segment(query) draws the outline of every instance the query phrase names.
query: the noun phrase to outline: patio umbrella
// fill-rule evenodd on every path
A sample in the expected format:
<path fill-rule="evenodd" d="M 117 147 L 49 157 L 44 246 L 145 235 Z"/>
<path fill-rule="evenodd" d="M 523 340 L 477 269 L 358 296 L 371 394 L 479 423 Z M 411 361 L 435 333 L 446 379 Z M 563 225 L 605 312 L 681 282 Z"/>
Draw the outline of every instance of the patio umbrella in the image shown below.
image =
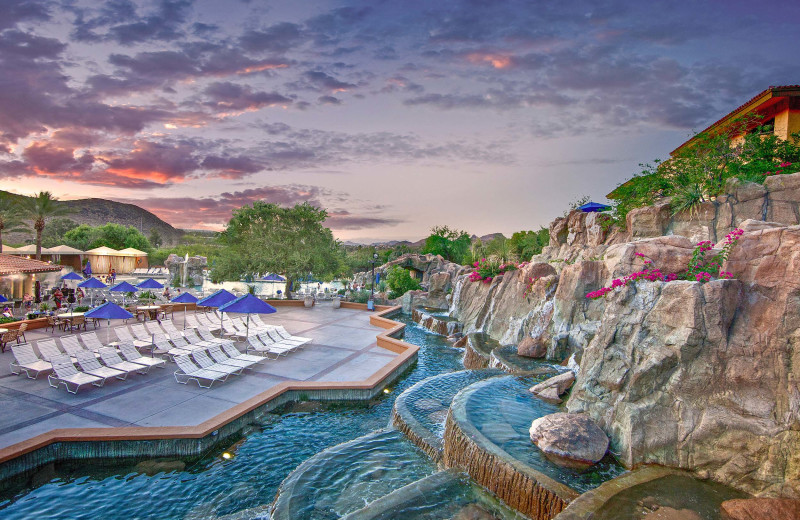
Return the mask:
<path fill-rule="evenodd" d="M 237 298 L 236 296 L 224 289 L 221 289 L 198 301 L 196 305 L 211 307 L 219 307 Z M 221 327 L 222 325 L 222 314 L 220 314 L 221 320 Z"/>
<path fill-rule="evenodd" d="M 263 281 L 267 281 L 272 283 L 279 282 L 285 282 L 285 278 L 279 275 L 275 274 L 270 274 L 262 278 Z"/>
<path fill-rule="evenodd" d="M 62 280 L 80 280 L 84 279 L 81 276 L 74 272 L 70 272 L 59 278 Z M 68 299 L 69 305 L 70 311 L 75 300 L 74 299 L 74 295 L 72 300 Z"/>
<path fill-rule="evenodd" d="M 249 314 L 269 314 L 277 312 L 275 308 L 262 300 L 248 293 L 229 302 L 223 305 L 219 308 L 220 312 L 230 312 L 247 314 L 246 333 L 249 337 Z"/>
<path fill-rule="evenodd" d="M 180 303 L 184 304 L 184 330 L 186 327 L 186 317 L 185 319 L 186 309 L 187 305 L 191 303 L 195 303 L 199 300 L 195 296 L 187 292 L 185 292 L 180 294 L 171 300 L 172 303 Z"/>
<path fill-rule="evenodd" d="M 113 292 L 122 292 L 123 296 L 123 305 L 125 305 L 125 293 L 129 292 L 134 293 L 138 290 L 137 287 L 127 282 L 123 281 L 123 282 L 118 283 L 110 288 L 109 290 Z"/>
<path fill-rule="evenodd" d="M 85 313 L 83 317 L 95 319 L 107 319 L 107 335 L 106 344 L 110 343 L 109 342 L 110 319 L 127 319 L 133 317 L 131 313 L 115 304 L 109 301 Z"/>
<path fill-rule="evenodd" d="M 600 212 L 605 211 L 611 209 L 611 206 L 593 202 L 589 202 L 577 208 L 579 210 L 585 212 Z"/>
<path fill-rule="evenodd" d="M 104 283 L 93 277 L 91 277 L 86 280 L 78 284 L 78 287 L 95 290 L 93 289 L 104 288 L 108 287 Z M 94 291 L 93 290 L 90 299 L 90 305 L 93 305 L 93 295 Z"/>
<path fill-rule="evenodd" d="M 149 278 L 136 285 L 139 289 L 160 289 L 164 287 L 164 285 L 155 280 L 151 278 Z"/>
<path fill-rule="evenodd" d="M 2 295 L 0 295 L 0 303 L 5 302 L 6 302 L 9 300 L 6 298 Z"/>

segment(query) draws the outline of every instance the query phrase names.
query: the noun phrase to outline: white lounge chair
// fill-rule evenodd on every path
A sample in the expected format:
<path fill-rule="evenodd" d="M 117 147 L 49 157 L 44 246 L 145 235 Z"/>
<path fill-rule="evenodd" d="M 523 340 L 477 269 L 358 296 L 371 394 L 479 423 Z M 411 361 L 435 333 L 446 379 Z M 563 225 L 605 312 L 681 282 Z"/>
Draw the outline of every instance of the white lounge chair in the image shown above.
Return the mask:
<path fill-rule="evenodd" d="M 94 353 L 83 350 L 76 353 L 77 362 L 83 372 L 90 375 L 103 378 L 105 382 L 113 377 L 124 381 L 127 377 L 128 373 L 124 371 L 101 365 Z"/>
<path fill-rule="evenodd" d="M 229 374 L 205 369 L 198 367 L 187 355 L 175 357 L 175 361 L 179 368 L 174 373 L 176 381 L 181 384 L 186 384 L 191 380 L 195 380 L 201 388 L 210 388 L 216 381 L 224 382 L 227 378 Z M 203 385 L 202 381 L 208 381 L 208 385 Z"/>
<path fill-rule="evenodd" d="M 50 386 L 57 389 L 59 385 L 63 384 L 70 393 L 76 394 L 81 387 L 90 384 L 100 387 L 104 385 L 105 379 L 78 371 L 73 364 L 69 356 L 64 354 L 55 356 L 51 359 L 53 370 L 52 374 L 48 375 L 48 382 Z M 70 389 L 70 385 L 74 386 L 74 390 Z"/>
<path fill-rule="evenodd" d="M 209 329 L 200 327 L 196 330 L 200 337 L 206 342 L 219 344 L 221 345 L 231 343 L 232 345 L 233 341 L 231 340 L 222 338 L 218 338 L 213 335 Z"/>
<path fill-rule="evenodd" d="M 294 336 L 286 330 L 283 326 L 279 325 L 274 328 L 274 331 L 285 341 L 290 341 L 298 344 L 302 346 L 313 341 L 312 338 L 298 336 Z"/>
<path fill-rule="evenodd" d="M 85 349 L 79 342 L 77 336 L 62 336 L 60 339 L 62 347 L 67 354 L 76 359 L 78 353 L 88 353 L 96 357 L 99 356 L 95 353 Z"/>
<path fill-rule="evenodd" d="M 241 353 L 236 346 L 232 343 L 227 343 L 220 346 L 226 354 L 231 358 L 235 359 L 239 359 L 247 361 L 253 361 L 257 363 L 263 361 L 268 358 L 261 356 L 257 356 L 245 354 Z"/>
<path fill-rule="evenodd" d="M 39 351 L 43 360 L 52 363 L 52 358 L 64 355 L 65 353 L 58 348 L 54 339 L 49 339 L 45 340 L 41 340 L 36 343 L 36 347 Z"/>
<path fill-rule="evenodd" d="M 129 343 L 137 348 L 146 349 L 152 349 L 153 347 L 152 339 L 149 339 L 146 341 L 134 338 L 130 331 L 126 327 L 122 326 L 114 329 L 115 335 L 119 339 L 119 343 Z"/>
<path fill-rule="evenodd" d="M 234 367 L 229 365 L 225 365 L 220 363 L 216 363 L 209 358 L 205 351 L 197 350 L 192 352 L 191 356 L 198 365 L 203 368 L 209 370 L 226 373 L 230 375 L 240 375 L 243 369 L 240 367 Z"/>
<path fill-rule="evenodd" d="M 98 352 L 104 364 L 110 368 L 126 372 L 128 375 L 135 372 L 144 375 L 149 371 L 149 365 L 140 364 L 124 360 L 120 357 L 116 349 L 112 347 L 101 347 Z"/>
<path fill-rule="evenodd" d="M 154 358 L 142 356 L 141 354 L 132 343 L 123 342 L 118 346 L 123 357 L 128 361 L 138 364 L 145 365 L 151 367 L 156 366 L 162 368 L 162 369 L 166 367 L 166 360 L 159 358 Z"/>
<path fill-rule="evenodd" d="M 49 372 L 53 370 L 52 364 L 37 357 L 31 345 L 23 342 L 23 344 L 11 345 L 11 349 L 16 361 L 10 363 L 11 372 L 17 375 L 24 371 L 29 379 L 36 379 L 38 375 L 45 372 Z"/>
<path fill-rule="evenodd" d="M 99 339 L 95 331 L 90 331 L 80 335 L 79 338 L 83 343 L 87 349 L 98 353 L 100 348 L 106 347 Z"/>
<path fill-rule="evenodd" d="M 257 361 L 251 361 L 240 359 L 230 357 L 224 353 L 218 345 L 215 345 L 208 348 L 208 352 L 211 357 L 216 363 L 238 367 L 242 369 L 251 369 L 253 365 L 257 364 Z"/>
<path fill-rule="evenodd" d="M 165 355 L 174 360 L 178 356 L 184 356 L 190 354 L 190 350 L 181 348 L 177 348 L 172 345 L 163 334 L 154 336 L 154 343 L 155 345 L 154 354 Z"/>

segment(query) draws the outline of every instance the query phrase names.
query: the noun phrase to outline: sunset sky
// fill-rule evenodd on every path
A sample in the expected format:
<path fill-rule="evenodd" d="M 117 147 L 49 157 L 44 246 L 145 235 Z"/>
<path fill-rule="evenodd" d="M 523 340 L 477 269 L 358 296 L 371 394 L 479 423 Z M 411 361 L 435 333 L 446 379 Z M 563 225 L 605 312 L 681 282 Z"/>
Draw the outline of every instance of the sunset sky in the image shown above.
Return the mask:
<path fill-rule="evenodd" d="M 328 226 L 343 240 L 418 239 L 441 223 L 477 234 L 539 228 L 561 214 L 571 201 L 585 194 L 597 201 L 646 162 L 664 157 L 681 142 L 770 85 L 800 84 L 800 2 L 477 1 L 129 0 L 0 0 L 0 188 L 27 195 L 46 188 L 62 198 L 100 197 L 139 204 L 177 227 L 221 229 L 235 208 L 259 199 L 286 204 L 309 201 L 329 209 Z"/>

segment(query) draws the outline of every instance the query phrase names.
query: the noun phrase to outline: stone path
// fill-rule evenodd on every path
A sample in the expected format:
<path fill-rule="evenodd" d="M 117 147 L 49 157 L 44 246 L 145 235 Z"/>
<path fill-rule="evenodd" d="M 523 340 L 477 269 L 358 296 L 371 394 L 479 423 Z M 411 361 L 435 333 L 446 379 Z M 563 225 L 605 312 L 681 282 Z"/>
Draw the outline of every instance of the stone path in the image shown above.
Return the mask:
<path fill-rule="evenodd" d="M 357 310 L 335 309 L 327 303 L 310 308 L 278 307 L 278 313 L 261 316 L 265 322 L 284 325 L 291 334 L 314 338 L 306 348 L 273 361 L 268 360 L 240 376 L 232 376 L 225 383 L 203 390 L 193 381 L 186 385 L 177 384 L 173 376 L 176 365 L 168 362 L 165 369 L 154 368 L 146 375 L 131 374 L 126 381 L 110 380 L 101 388 L 84 388 L 76 395 L 70 394 L 62 387 L 57 390 L 49 386 L 44 375 L 35 380 L 12 374 L 8 365 L 14 359 L 9 349 L 0 356 L 0 449 L 57 428 L 113 427 L 124 426 L 186 426 L 197 425 L 283 381 L 309 381 L 332 382 L 365 380 L 394 359 L 398 354 L 376 346 L 376 336 L 384 330 L 369 324 L 369 313 Z M 29 342 L 65 334 L 57 330 L 55 334 L 39 329 L 25 333 Z M 183 313 L 175 312 L 174 322 L 177 328 L 183 328 Z M 106 340 L 105 323 L 96 331 L 102 342 Z M 113 342 L 113 328 L 123 322 L 111 322 Z"/>

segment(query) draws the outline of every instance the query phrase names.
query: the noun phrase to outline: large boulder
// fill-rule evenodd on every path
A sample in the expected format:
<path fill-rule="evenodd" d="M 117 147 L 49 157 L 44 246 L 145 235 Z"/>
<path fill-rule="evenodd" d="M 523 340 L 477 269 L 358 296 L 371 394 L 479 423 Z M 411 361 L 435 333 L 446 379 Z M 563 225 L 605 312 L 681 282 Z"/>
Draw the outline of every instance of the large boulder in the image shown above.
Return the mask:
<path fill-rule="evenodd" d="M 526 337 L 518 344 L 517 350 L 517 354 L 524 357 L 539 358 L 545 357 L 548 347 L 547 343 L 540 337 L 536 338 Z"/>
<path fill-rule="evenodd" d="M 549 227 L 549 232 L 550 240 L 549 245 L 555 247 L 566 244 L 568 234 L 567 219 L 562 217 L 558 217 L 552 221 Z"/>
<path fill-rule="evenodd" d="M 533 443 L 552 461 L 568 467 L 585 468 L 595 464 L 603 458 L 608 448 L 609 442 L 608 437 L 590 417 L 584 414 L 556 413 L 535 419 L 530 427 L 530 437 Z"/>
<path fill-rule="evenodd" d="M 551 388 L 555 389 L 556 395 L 560 396 L 566 392 L 573 384 L 576 378 L 575 373 L 570 370 L 565 372 L 537 384 L 530 388 L 530 391 L 536 395 L 538 395 Z"/>
<path fill-rule="evenodd" d="M 737 499 L 725 501 L 721 504 L 720 515 L 721 520 L 795 520 L 800 519 L 800 500 L 786 499 L 754 498 L 750 499 Z"/>
<path fill-rule="evenodd" d="M 662 202 L 655 205 L 633 209 L 627 215 L 627 227 L 631 235 L 631 239 L 654 237 L 664 235 L 669 224 L 671 211 L 670 206 L 668 202 Z"/>

